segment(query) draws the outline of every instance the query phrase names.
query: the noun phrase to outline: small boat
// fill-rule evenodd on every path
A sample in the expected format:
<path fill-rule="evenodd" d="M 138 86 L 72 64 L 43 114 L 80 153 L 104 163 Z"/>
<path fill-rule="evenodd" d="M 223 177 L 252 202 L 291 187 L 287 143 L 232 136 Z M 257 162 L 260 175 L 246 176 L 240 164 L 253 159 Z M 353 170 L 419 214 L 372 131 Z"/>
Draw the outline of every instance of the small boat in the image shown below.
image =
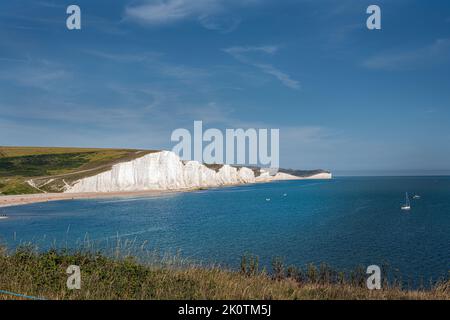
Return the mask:
<path fill-rule="evenodd" d="M 272 200 L 270 198 L 266 198 L 267 203 L 268 202 Z"/>
<path fill-rule="evenodd" d="M 417 199 L 415 200 L 420 199 L 421 199 L 421 196 L 419 195 L 415 195 L 414 194 L 413 199 Z"/>
<path fill-rule="evenodd" d="M 410 206 L 409 196 L 407 192 L 406 194 L 406 201 L 405 205 L 404 205 L 400 208 L 405 211 L 407 211 L 411 210 L 411 204 Z"/>

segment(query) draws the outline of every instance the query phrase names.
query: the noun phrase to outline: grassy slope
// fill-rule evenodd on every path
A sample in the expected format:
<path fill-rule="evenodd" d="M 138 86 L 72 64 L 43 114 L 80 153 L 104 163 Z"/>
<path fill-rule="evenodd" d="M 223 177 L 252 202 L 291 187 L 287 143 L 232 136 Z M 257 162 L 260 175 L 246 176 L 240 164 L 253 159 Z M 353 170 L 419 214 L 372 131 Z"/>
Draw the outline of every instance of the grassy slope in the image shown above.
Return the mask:
<path fill-rule="evenodd" d="M 105 149 L 83 148 L 57 148 L 35 147 L 0 147 L 0 192 L 5 195 L 14 194 L 24 194 L 45 192 L 60 192 L 65 183 L 70 183 L 84 177 L 91 176 L 109 170 L 113 164 L 132 160 L 143 155 L 155 151 L 127 149 Z M 32 179 L 37 188 L 31 186 L 25 181 Z"/>
<path fill-rule="evenodd" d="M 284 299 L 450 299 L 450 282 L 444 283 L 426 291 L 406 291 L 393 287 L 378 291 L 370 291 L 362 286 L 348 282 L 340 283 L 330 283 L 319 281 L 308 281 L 300 282 L 293 277 L 286 276 L 278 277 L 270 276 L 263 272 L 250 274 L 229 271 L 217 268 L 185 267 L 158 264 L 150 265 L 138 264 L 133 258 L 113 259 L 98 254 L 78 253 L 71 254 L 53 251 L 37 254 L 29 250 L 20 250 L 10 255 L 0 252 L 0 289 L 50 299 Z M 67 276 L 64 271 L 72 263 L 81 267 L 82 286 L 81 290 L 68 291 L 66 287 Z M 0 294 L 0 299 L 10 299 L 14 297 Z"/>

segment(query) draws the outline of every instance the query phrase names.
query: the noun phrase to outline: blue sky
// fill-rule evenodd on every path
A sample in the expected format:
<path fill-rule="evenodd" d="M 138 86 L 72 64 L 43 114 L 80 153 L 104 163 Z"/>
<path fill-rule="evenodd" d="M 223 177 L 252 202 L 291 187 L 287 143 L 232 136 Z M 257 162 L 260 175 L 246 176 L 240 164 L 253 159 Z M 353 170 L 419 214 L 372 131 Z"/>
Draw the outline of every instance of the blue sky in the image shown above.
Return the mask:
<path fill-rule="evenodd" d="M 280 158 L 281 166 L 295 168 L 324 168 L 339 172 L 409 172 L 450 170 L 450 2 L 414 0 L 379 1 L 349 0 L 285 0 L 154 0 L 144 1 L 32 0 L 1 1 L 0 8 L 0 145 L 71 146 L 149 148 L 171 148 L 170 135 L 175 128 L 192 128 L 194 120 L 203 120 L 205 127 L 230 128 L 280 128 Z M 66 7 L 77 3 L 82 9 L 82 31 L 69 31 L 66 27 Z M 370 31 L 366 28 L 366 7 L 376 3 L 382 8 L 382 30 Z"/>

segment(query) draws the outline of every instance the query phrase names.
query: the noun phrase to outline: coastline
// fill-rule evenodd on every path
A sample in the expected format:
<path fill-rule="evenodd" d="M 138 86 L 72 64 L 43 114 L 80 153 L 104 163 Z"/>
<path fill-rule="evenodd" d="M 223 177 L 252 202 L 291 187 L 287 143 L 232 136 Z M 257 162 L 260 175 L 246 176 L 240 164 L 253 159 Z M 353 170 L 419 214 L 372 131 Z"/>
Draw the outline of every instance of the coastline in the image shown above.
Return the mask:
<path fill-rule="evenodd" d="M 214 187 L 197 187 L 193 188 L 188 188 L 168 190 L 154 190 L 132 191 L 97 192 L 67 193 L 42 193 L 34 194 L 12 195 L 6 195 L 0 196 L 0 208 L 47 202 L 68 200 L 91 199 L 98 199 L 122 197 L 147 197 L 186 192 L 190 192 L 207 189 L 216 188 Z M 223 185 L 218 188 L 239 186 L 264 183 L 269 183 L 277 181 L 298 180 L 309 180 L 324 179 L 328 180 L 329 178 L 321 174 L 320 174 L 309 177 L 288 177 L 287 174 L 284 178 L 276 179 L 277 180 L 262 179 L 253 183 L 243 183 Z"/>
<path fill-rule="evenodd" d="M 153 196 L 157 196 L 165 194 L 171 194 L 181 192 L 181 190 L 165 191 L 160 191 L 151 190 L 147 191 L 114 192 L 102 193 L 46 193 L 34 194 L 14 195 L 0 196 L 0 208 L 38 203 L 68 200 L 91 199 L 113 198 L 118 197 L 133 197 L 140 196 L 144 197 Z M 182 191 L 188 191 L 187 189 Z"/>
<path fill-rule="evenodd" d="M 241 186 L 264 183 L 270 183 L 273 181 L 259 181 L 259 182 L 244 184 L 231 184 L 218 187 L 201 187 L 166 190 L 155 190 L 133 191 L 98 192 L 68 193 L 47 193 L 0 196 L 0 208 L 25 205 L 29 204 L 40 203 L 69 200 L 94 199 L 122 198 L 131 197 L 154 197 L 164 195 L 198 191 L 211 189 Z"/>

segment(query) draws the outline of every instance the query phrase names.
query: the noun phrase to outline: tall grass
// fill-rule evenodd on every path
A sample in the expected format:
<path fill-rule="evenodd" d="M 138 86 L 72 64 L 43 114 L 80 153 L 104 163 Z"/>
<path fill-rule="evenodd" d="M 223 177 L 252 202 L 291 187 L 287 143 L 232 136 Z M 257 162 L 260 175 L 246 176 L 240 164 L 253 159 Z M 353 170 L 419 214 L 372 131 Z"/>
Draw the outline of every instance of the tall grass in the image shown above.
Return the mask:
<path fill-rule="evenodd" d="M 107 253 L 81 249 L 74 251 L 63 249 L 51 249 L 45 252 L 39 252 L 29 246 L 19 248 L 10 253 L 4 249 L 0 249 L 0 289 L 27 295 L 50 299 L 284 299 L 450 299 L 450 281 L 443 281 L 427 289 L 413 290 L 404 290 L 398 285 L 385 285 L 382 290 L 370 291 L 364 286 L 361 270 L 352 274 L 336 273 L 324 265 L 318 267 L 310 265 L 303 269 L 292 267 L 285 267 L 281 259 L 275 259 L 271 272 L 259 269 L 257 257 L 249 255 L 243 256 L 240 271 L 234 271 L 216 266 L 204 266 L 174 257 L 156 258 L 153 252 L 153 261 L 143 261 L 123 252 Z M 69 265 L 80 265 L 82 281 L 81 290 L 68 290 L 66 286 L 67 277 L 66 270 Z M 10 299 L 15 297 L 0 293 L 0 299 Z"/>

